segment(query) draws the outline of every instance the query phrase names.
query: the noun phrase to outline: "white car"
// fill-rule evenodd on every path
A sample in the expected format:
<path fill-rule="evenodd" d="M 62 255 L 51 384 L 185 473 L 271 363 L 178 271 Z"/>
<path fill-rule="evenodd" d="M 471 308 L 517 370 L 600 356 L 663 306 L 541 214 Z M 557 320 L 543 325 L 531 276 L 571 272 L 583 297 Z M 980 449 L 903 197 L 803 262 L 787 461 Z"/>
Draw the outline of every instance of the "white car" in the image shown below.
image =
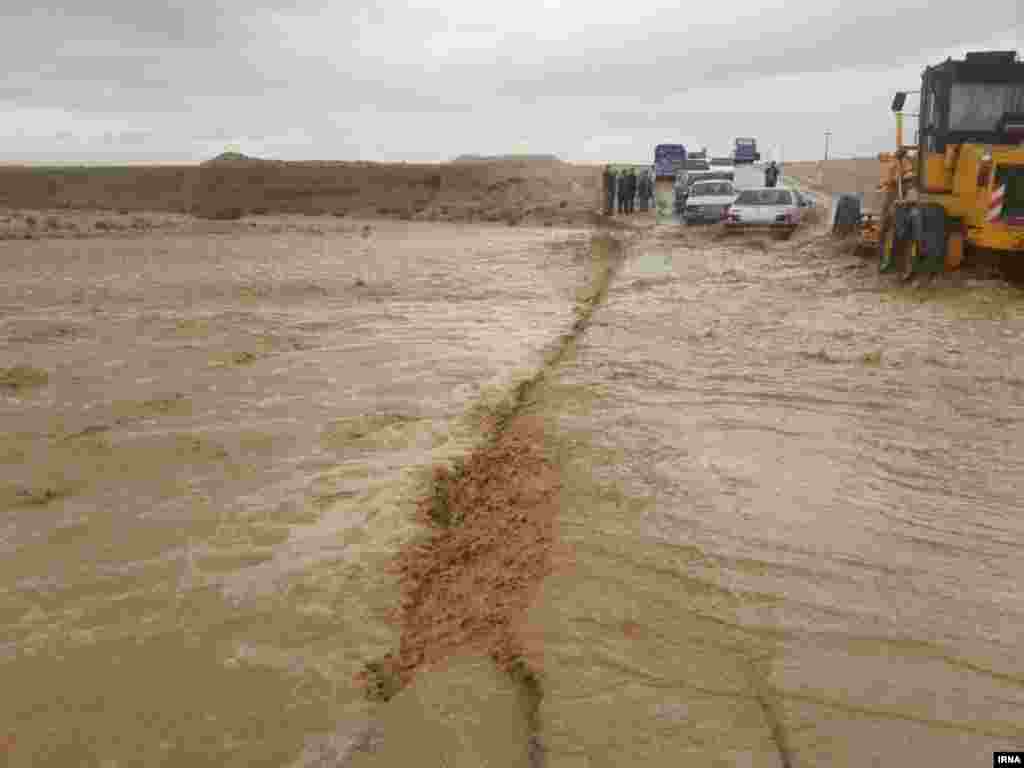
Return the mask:
<path fill-rule="evenodd" d="M 794 190 L 777 187 L 773 188 L 761 187 L 740 191 L 729 210 L 726 220 L 726 228 L 732 230 L 746 228 L 765 228 L 777 231 L 785 237 L 789 237 L 802 221 L 805 205 Z"/>
<path fill-rule="evenodd" d="M 688 224 L 700 222 L 715 223 L 725 220 L 727 211 L 736 199 L 736 192 L 731 182 L 725 181 L 700 181 L 692 184 L 689 189 L 689 193 L 683 213 L 683 219 Z"/>

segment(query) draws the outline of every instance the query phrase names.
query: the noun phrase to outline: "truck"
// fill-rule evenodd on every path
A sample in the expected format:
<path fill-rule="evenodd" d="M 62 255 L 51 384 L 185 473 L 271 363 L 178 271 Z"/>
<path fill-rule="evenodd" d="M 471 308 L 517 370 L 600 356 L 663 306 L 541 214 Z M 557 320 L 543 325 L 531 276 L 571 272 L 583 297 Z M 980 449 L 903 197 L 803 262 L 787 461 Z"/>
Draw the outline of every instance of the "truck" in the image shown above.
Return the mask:
<path fill-rule="evenodd" d="M 654 160 L 655 179 L 674 179 L 677 172 L 685 167 L 687 156 L 686 148 L 680 144 L 660 144 L 655 147 Z"/>
<path fill-rule="evenodd" d="M 682 144 L 660 144 L 655 147 L 654 167 L 655 177 L 655 200 L 656 220 L 661 223 L 673 222 L 674 184 L 677 173 L 685 168 L 688 153 Z"/>
<path fill-rule="evenodd" d="M 755 138 L 745 137 L 735 139 L 734 160 L 735 164 L 748 163 L 753 163 L 759 161 L 761 156 L 757 149 Z"/>

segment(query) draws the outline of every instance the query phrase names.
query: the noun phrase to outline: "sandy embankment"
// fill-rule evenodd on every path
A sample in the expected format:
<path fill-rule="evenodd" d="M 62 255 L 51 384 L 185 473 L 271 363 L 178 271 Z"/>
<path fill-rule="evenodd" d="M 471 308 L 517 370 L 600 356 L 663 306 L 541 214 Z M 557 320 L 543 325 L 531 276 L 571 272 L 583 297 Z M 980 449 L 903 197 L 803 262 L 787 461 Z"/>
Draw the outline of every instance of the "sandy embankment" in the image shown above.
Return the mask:
<path fill-rule="evenodd" d="M 121 228 L 132 228 L 132 215 L 145 211 L 223 219 L 262 214 L 283 213 L 369 218 L 381 217 L 411 220 L 591 225 L 600 207 L 601 180 L 599 167 L 567 164 L 557 160 L 504 158 L 440 164 L 394 164 L 339 162 L 286 162 L 255 160 L 216 160 L 197 166 L 163 167 L 42 168 L 0 167 L 0 208 L 57 212 L 108 211 L 129 217 Z M 7 228 L 9 236 L 46 236 L 52 233 L 92 232 L 92 222 L 77 227 L 42 216 L 36 222 Z"/>
<path fill-rule="evenodd" d="M 843 193 L 862 194 L 865 210 L 877 210 L 880 200 L 877 189 L 880 177 L 880 164 L 877 158 L 857 158 L 859 159 L 785 163 L 784 170 L 785 174 L 814 191 L 821 192 L 831 196 Z"/>

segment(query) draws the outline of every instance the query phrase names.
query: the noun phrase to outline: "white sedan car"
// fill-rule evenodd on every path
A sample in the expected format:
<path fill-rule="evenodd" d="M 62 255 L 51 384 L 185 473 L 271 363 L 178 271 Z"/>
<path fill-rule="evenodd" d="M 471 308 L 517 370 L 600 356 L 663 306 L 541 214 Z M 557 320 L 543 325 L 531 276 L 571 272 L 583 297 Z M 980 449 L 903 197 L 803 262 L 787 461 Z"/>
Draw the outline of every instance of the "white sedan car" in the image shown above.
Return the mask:
<path fill-rule="evenodd" d="M 727 212 L 736 198 L 736 193 L 732 183 L 727 181 L 703 181 L 694 183 L 689 188 L 689 192 L 683 214 L 684 221 L 688 224 L 700 222 L 715 223 L 725 220 Z"/>
<path fill-rule="evenodd" d="M 758 188 L 742 190 L 730 208 L 726 218 L 726 227 L 731 230 L 750 228 L 763 228 L 777 231 L 785 237 L 789 237 L 801 222 L 806 205 L 794 190 L 783 188 L 763 188 Z"/>

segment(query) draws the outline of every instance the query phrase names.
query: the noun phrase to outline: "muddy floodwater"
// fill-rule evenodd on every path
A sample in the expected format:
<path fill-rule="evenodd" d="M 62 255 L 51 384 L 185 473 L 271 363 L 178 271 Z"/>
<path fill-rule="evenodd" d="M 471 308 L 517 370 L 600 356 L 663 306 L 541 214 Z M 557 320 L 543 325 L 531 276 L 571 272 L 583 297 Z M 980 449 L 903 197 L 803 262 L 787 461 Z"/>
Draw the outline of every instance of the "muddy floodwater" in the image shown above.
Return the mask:
<path fill-rule="evenodd" d="M 469 450 L 476 435 L 465 424 L 469 409 L 536 364 L 543 347 L 571 322 L 579 261 L 565 241 L 584 236 L 557 230 L 374 223 L 337 225 L 322 235 L 284 224 L 276 233 L 156 236 L 0 243 L 0 551 L 0 732 L 15 740 L 10 765 L 282 765 L 294 757 L 308 734 L 326 730 L 363 704 L 351 676 L 392 640 L 385 614 L 391 594 L 375 599 L 390 541 L 412 526 L 403 503 L 419 490 L 421 469 Z"/>
<path fill-rule="evenodd" d="M 1024 749 L 1024 292 L 999 280 L 962 278 L 904 287 L 811 231 L 788 242 L 669 226 L 616 230 L 611 251 L 582 230 L 390 222 L 333 222 L 319 230 L 285 221 L 273 228 L 0 242 L 0 752 L 11 766 L 201 766 L 480 765 L 587 766 L 745 766 L 982 765 L 994 749 Z M 395 554 L 417 535 L 416 500 L 430 492 L 430 468 L 473 453 L 481 441 L 480 415 L 541 368 L 522 414 L 544 425 L 544 452 L 560 477 L 554 528 L 559 552 L 518 631 L 539 684 L 537 712 L 525 718 L 513 685 L 472 648 L 387 702 L 369 700 L 357 682 L 367 663 L 397 648 Z"/>

